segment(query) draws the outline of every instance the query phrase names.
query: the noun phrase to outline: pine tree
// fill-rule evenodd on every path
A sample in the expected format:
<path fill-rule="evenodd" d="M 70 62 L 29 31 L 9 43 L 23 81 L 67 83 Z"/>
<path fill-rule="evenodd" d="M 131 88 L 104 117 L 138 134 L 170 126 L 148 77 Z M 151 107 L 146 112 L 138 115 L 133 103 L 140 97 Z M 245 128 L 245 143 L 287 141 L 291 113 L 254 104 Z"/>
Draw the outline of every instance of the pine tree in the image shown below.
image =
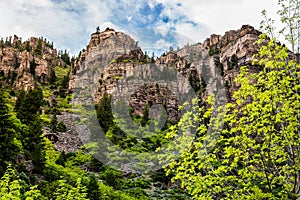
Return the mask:
<path fill-rule="evenodd" d="M 63 54 L 61 54 L 61 58 L 67 65 L 71 65 L 71 61 L 68 53 L 66 49 L 65 50 Z"/>
<path fill-rule="evenodd" d="M 5 171 L 7 164 L 7 162 L 14 162 L 16 158 L 17 152 L 18 154 L 18 149 L 14 141 L 17 135 L 14 129 L 15 129 L 14 125 L 10 119 L 9 110 L 8 112 L 7 102 L 5 98 L 5 95 L 1 87 L 0 90 L 0 176 Z"/>
<path fill-rule="evenodd" d="M 38 39 L 38 42 L 34 50 L 34 54 L 38 56 L 41 56 L 42 55 L 43 47 L 43 40 L 42 39 Z"/>
<path fill-rule="evenodd" d="M 90 181 L 87 188 L 87 197 L 92 200 L 100 200 L 101 198 L 101 191 L 99 190 L 99 186 L 98 181 L 95 175 L 93 173 L 91 177 L 90 176 Z"/>
<path fill-rule="evenodd" d="M 31 160 L 32 160 L 36 171 L 41 172 L 43 168 L 45 162 L 44 149 L 44 144 L 42 128 L 42 123 L 39 116 L 40 112 L 40 107 L 43 101 L 43 96 L 42 91 L 39 87 L 35 89 L 30 89 L 27 94 L 23 91 L 21 91 L 17 99 L 16 105 L 15 109 L 17 113 L 17 117 L 20 119 L 22 123 L 26 124 L 29 128 L 27 132 L 21 135 L 21 137 L 26 157 Z"/>
<path fill-rule="evenodd" d="M 60 97 L 65 98 L 66 96 L 67 91 L 69 84 L 69 74 L 66 75 L 68 76 L 64 76 L 62 81 L 61 84 L 60 88 L 59 89 L 59 93 Z"/>
<path fill-rule="evenodd" d="M 30 61 L 30 72 L 34 77 L 35 75 L 35 71 L 37 64 L 35 63 L 35 59 L 33 55 L 33 59 L 34 60 Z"/>
<path fill-rule="evenodd" d="M 54 69 L 53 68 L 50 72 L 50 75 L 49 82 L 51 85 L 55 84 L 56 80 L 57 79 L 56 74 Z"/>
<path fill-rule="evenodd" d="M 51 120 L 51 123 L 50 123 L 52 131 L 55 132 L 57 131 L 57 127 L 58 121 L 57 123 L 57 118 L 56 114 L 54 114 Z"/>
<path fill-rule="evenodd" d="M 143 115 L 141 120 L 141 124 L 142 126 L 146 126 L 149 122 L 150 118 L 149 117 L 149 108 L 147 103 L 143 111 Z"/>
<path fill-rule="evenodd" d="M 37 89 L 30 89 L 28 93 L 26 94 L 24 94 L 26 93 L 21 91 L 17 99 L 16 106 L 15 110 L 17 111 L 17 116 L 21 121 L 23 123 L 27 125 L 28 125 L 36 119 L 36 117 L 40 112 L 40 106 L 42 105 L 43 101 L 43 97 L 42 90 L 39 88 L 35 88 Z"/>
<path fill-rule="evenodd" d="M 96 109 L 97 113 L 97 117 L 100 125 L 103 131 L 106 132 L 107 132 L 109 128 L 113 125 L 113 117 L 111 105 L 111 97 L 106 93 L 105 92 L 99 104 Z"/>
<path fill-rule="evenodd" d="M 31 122 L 29 126 L 29 130 L 23 138 L 25 154 L 33 163 L 35 172 L 39 172 L 40 173 L 43 171 L 45 162 L 46 161 L 44 148 L 45 146 L 43 133 L 42 128 L 43 126 L 41 121 L 39 117 L 37 116 L 33 122 Z"/>
<path fill-rule="evenodd" d="M 31 47 L 29 41 L 26 42 L 25 50 L 29 52 L 31 52 Z"/>

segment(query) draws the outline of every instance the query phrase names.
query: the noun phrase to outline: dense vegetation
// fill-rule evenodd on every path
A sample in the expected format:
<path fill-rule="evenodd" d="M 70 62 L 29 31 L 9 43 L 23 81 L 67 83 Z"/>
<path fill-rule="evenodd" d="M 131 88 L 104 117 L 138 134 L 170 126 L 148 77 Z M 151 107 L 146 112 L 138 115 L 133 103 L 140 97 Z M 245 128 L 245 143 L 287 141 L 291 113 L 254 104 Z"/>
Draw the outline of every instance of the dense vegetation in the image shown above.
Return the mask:
<path fill-rule="evenodd" d="M 283 46 L 274 38 L 269 38 L 263 33 L 257 43 L 260 47 L 258 54 L 254 56 L 253 66 L 258 65 L 264 68 L 258 73 L 251 73 L 251 68 L 242 67 L 236 81 L 240 86 L 239 90 L 234 93 L 234 101 L 223 107 L 217 107 L 213 96 L 208 100 L 210 107 L 202 108 L 194 107 L 198 111 L 193 113 L 192 119 L 200 122 L 195 140 L 191 142 L 190 147 L 182 150 L 180 159 L 174 160 L 164 168 L 167 172 L 176 174 L 173 180 L 180 180 L 184 188 L 196 199 L 300 199 L 300 137 L 299 133 L 300 127 L 300 91 L 299 36 L 300 32 L 299 21 L 299 1 L 288 1 L 280 0 L 279 4 L 282 8 L 279 12 L 284 28 L 280 32 L 292 48 L 290 52 L 287 47 Z M 265 11 L 262 12 L 265 17 L 261 27 L 271 36 L 275 37 L 275 28 L 272 20 L 267 17 Z M 187 124 L 179 123 L 169 135 L 175 138 L 177 129 Z M 182 122 L 191 116 L 183 116 Z"/>
<path fill-rule="evenodd" d="M 17 91 L 13 89 L 14 77 L 1 74 L 0 79 L 1 84 L 0 91 L 0 164 L 0 199 L 82 199 L 149 199 L 153 198 L 184 199 L 188 197 L 179 187 L 173 186 L 173 188 L 168 187 L 170 180 L 162 170 L 144 175 L 130 173 L 124 174 L 120 171 L 104 165 L 90 155 L 84 147 L 79 151 L 66 153 L 56 150 L 50 140 L 43 133 L 45 129 L 58 134 L 67 131 L 65 124 L 57 119 L 62 112 L 73 112 L 70 102 L 73 96 L 67 93 L 70 71 L 74 63 L 66 51 L 60 51 L 58 59 L 61 59 L 65 66 L 55 66 L 51 68 L 48 82 L 42 83 L 35 79 L 36 88 L 25 91 Z M 114 120 L 109 111 L 110 101 L 109 97 L 105 96 L 97 108 L 97 113 L 102 127 L 111 134 L 113 140 L 120 144 L 125 144 L 129 141 L 119 127 L 114 124 Z M 25 42 L 26 51 L 30 52 L 37 56 L 43 55 L 45 45 L 43 39 L 39 37 L 36 47 L 32 48 Z M 21 45 L 15 47 L 8 40 L 2 48 L 13 48 L 17 51 L 24 51 Z M 37 64 L 33 61 L 30 65 L 30 74 L 34 77 Z M 145 123 L 149 120 L 142 117 L 140 120 Z"/>

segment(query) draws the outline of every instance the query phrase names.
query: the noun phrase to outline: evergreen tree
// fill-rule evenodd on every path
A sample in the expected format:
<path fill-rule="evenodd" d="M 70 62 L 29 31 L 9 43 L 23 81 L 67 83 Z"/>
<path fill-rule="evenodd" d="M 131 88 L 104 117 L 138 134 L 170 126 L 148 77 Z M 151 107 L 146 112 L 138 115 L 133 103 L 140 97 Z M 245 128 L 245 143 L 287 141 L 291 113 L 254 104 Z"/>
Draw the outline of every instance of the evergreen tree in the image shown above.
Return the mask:
<path fill-rule="evenodd" d="M 62 81 L 61 84 L 60 88 L 59 89 L 59 93 L 60 97 L 65 98 L 66 96 L 67 90 L 69 86 L 69 74 L 66 75 L 68 76 L 64 76 Z"/>
<path fill-rule="evenodd" d="M 0 47 L 2 50 L 5 46 L 3 39 L 4 38 L 1 38 L 0 43 Z"/>
<path fill-rule="evenodd" d="M 82 186 L 81 180 L 79 177 L 77 180 L 76 187 L 74 187 L 66 183 L 66 180 L 58 180 L 59 184 L 54 195 L 54 199 L 57 200 L 64 200 L 68 199 L 77 200 L 88 200 L 86 190 L 87 190 L 85 186 L 83 184 Z"/>
<path fill-rule="evenodd" d="M 43 168 L 45 161 L 44 150 L 44 142 L 42 133 L 42 123 L 39 116 L 40 112 L 40 107 L 43 101 L 43 96 L 42 91 L 39 87 L 33 90 L 31 88 L 27 94 L 21 91 L 17 99 L 16 106 L 15 108 L 17 112 L 17 116 L 21 121 L 22 123 L 26 124 L 29 128 L 27 132 L 22 134 L 21 137 L 26 157 L 31 160 L 32 160 L 36 171 L 41 172 Z"/>
<path fill-rule="evenodd" d="M 17 152 L 18 154 L 18 149 L 15 143 L 15 140 L 17 135 L 14 129 L 15 129 L 13 122 L 10 119 L 9 110 L 8 112 L 7 102 L 3 91 L 1 87 L 0 90 L 0 175 L 2 175 L 6 168 L 7 164 L 7 162 L 14 162 L 16 158 Z"/>
<path fill-rule="evenodd" d="M 67 52 L 66 48 L 63 54 L 61 54 L 61 58 L 67 65 L 71 65 L 71 61 L 68 53 Z"/>
<path fill-rule="evenodd" d="M 57 79 L 56 74 L 54 69 L 53 68 L 50 72 L 50 75 L 49 82 L 51 85 L 55 84 L 56 80 Z"/>
<path fill-rule="evenodd" d="M 99 190 L 99 186 L 98 181 L 95 175 L 94 174 L 90 177 L 90 181 L 87 188 L 87 197 L 92 200 L 100 200 L 101 198 L 101 191 Z"/>
<path fill-rule="evenodd" d="M 99 104 L 96 108 L 97 116 L 99 123 L 103 131 L 106 132 L 108 131 L 111 126 L 112 128 L 113 122 L 113 117 L 111 105 L 111 97 L 106 93 L 105 92 Z"/>
<path fill-rule="evenodd" d="M 41 56 L 43 51 L 43 40 L 39 38 L 38 41 L 38 42 L 34 50 L 34 54 L 38 56 Z"/>
<path fill-rule="evenodd" d="M 37 64 L 35 63 L 35 59 L 33 55 L 33 59 L 34 60 L 30 61 L 30 72 L 34 77 L 35 75 L 35 71 Z"/>
<path fill-rule="evenodd" d="M 53 132 L 56 132 L 57 131 L 57 127 L 58 121 L 57 123 L 57 118 L 56 114 L 54 114 L 51 120 L 51 128 Z"/>
<path fill-rule="evenodd" d="M 25 154 L 32 161 L 34 165 L 34 171 L 38 173 L 40 173 L 43 171 L 46 159 L 45 157 L 44 146 L 45 148 L 44 139 L 42 128 L 43 126 L 41 121 L 39 117 L 37 116 L 34 121 L 30 123 L 29 128 L 29 130 L 22 138 Z"/>
<path fill-rule="evenodd" d="M 147 126 L 145 125 L 149 124 L 150 119 L 149 116 L 149 108 L 147 103 L 143 111 L 143 115 L 141 121 L 141 125 L 143 126 Z"/>
<path fill-rule="evenodd" d="M 18 117 L 18 113 L 21 112 L 21 107 L 24 99 L 26 95 L 25 91 L 24 90 L 20 90 L 16 101 L 15 107 L 14 109 L 17 114 Z"/>
<path fill-rule="evenodd" d="M 29 52 L 31 52 L 31 47 L 29 41 L 27 41 L 25 46 L 25 50 Z"/>
<path fill-rule="evenodd" d="M 36 119 L 36 117 L 40 112 L 40 106 L 42 105 L 43 101 L 43 97 L 42 90 L 39 88 L 35 88 L 37 89 L 30 89 L 28 93 L 26 95 L 25 92 L 20 92 L 19 97 L 18 95 L 16 106 L 17 116 L 21 121 L 23 123 L 27 125 L 28 125 Z"/>

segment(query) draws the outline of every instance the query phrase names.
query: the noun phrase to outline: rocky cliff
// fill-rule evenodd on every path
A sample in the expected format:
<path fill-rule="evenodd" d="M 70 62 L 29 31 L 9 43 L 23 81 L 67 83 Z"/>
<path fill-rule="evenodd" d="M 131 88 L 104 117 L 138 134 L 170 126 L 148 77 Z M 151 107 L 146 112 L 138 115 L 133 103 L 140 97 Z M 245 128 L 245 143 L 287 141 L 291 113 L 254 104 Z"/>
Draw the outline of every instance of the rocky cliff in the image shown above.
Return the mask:
<path fill-rule="evenodd" d="M 246 65 L 253 71 L 257 71 L 260 67 L 252 65 L 252 58 L 259 48 L 255 43 L 261 33 L 249 25 L 245 25 L 240 29 L 226 32 L 223 36 L 217 35 L 212 35 L 202 43 L 187 45 L 176 51 L 171 51 L 154 60 L 145 55 L 137 43 L 127 34 L 108 28 L 101 32 L 96 32 L 91 35 L 90 41 L 86 48 L 77 59 L 73 67 L 69 82 L 68 91 L 73 94 L 73 104 L 93 104 L 99 102 L 105 93 L 112 95 L 114 101 L 119 100 L 125 101 L 123 107 L 126 111 L 131 107 L 132 114 L 141 116 L 146 106 L 161 105 L 165 110 L 169 120 L 176 120 L 181 116 L 177 109 L 183 102 L 197 96 L 204 100 L 210 94 L 215 93 L 221 102 L 232 101 L 232 94 L 238 87 L 234 81 L 238 74 L 241 66 Z M 1 42 L 0 55 L 0 73 L 3 84 L 10 85 L 16 90 L 33 88 L 37 83 L 48 83 L 55 66 L 65 67 L 66 65 L 59 56 L 53 45 L 41 38 L 31 38 L 27 41 L 23 42 L 16 36 Z M 53 133 L 46 128 L 45 134 L 53 139 L 57 149 L 67 152 L 78 150 L 82 144 L 77 134 L 77 130 L 69 114 L 64 113 L 57 118 L 67 125 L 67 133 Z"/>
<path fill-rule="evenodd" d="M 257 66 L 252 66 L 252 58 L 259 48 L 254 44 L 261 32 L 248 25 L 244 25 L 241 29 L 226 32 L 224 36 L 216 35 L 212 35 L 202 43 L 198 43 L 193 45 L 187 45 L 177 51 L 171 51 L 154 61 L 144 54 L 141 49 L 134 40 L 127 35 L 108 28 L 105 31 L 93 33 L 86 50 L 81 55 L 76 65 L 76 75 L 73 76 L 69 86 L 70 91 L 76 91 L 77 94 L 76 103 L 100 101 L 104 93 L 112 94 L 116 99 L 127 95 L 126 104 L 133 108 L 135 114 L 141 115 L 145 105 L 163 104 L 171 118 L 178 116 L 176 112 L 181 97 L 186 96 L 192 89 L 196 96 L 203 98 L 212 93 L 219 93 L 219 98 L 230 102 L 232 94 L 239 86 L 233 81 L 239 72 L 239 67 L 245 65 L 254 70 L 258 70 Z M 177 71 L 176 80 L 172 80 L 165 77 L 159 77 L 158 74 L 169 76 L 172 70 Z M 169 72 L 163 71 L 170 68 Z"/>
<path fill-rule="evenodd" d="M 36 81 L 40 83 L 48 83 L 50 78 L 51 73 L 54 69 L 55 66 L 60 66 L 65 67 L 65 64 L 58 56 L 57 50 L 53 48 L 53 44 L 42 38 L 35 38 L 33 37 L 26 41 L 22 42 L 16 35 L 12 38 L 6 38 L 7 41 L 1 40 L 0 57 L 0 73 L 3 78 L 2 80 L 4 84 L 9 84 L 16 90 L 25 89 L 23 90 L 27 91 L 31 88 L 35 88 Z"/>
<path fill-rule="evenodd" d="M 195 63 L 195 67 L 197 71 L 201 72 L 202 77 L 211 77 L 220 79 L 226 90 L 226 95 L 227 101 L 230 101 L 233 93 L 238 87 L 234 81 L 238 74 L 241 66 L 248 66 L 250 70 L 254 71 L 258 71 L 260 67 L 252 65 L 253 56 L 258 52 L 258 45 L 255 44 L 261 32 L 248 25 L 244 25 L 238 30 L 232 30 L 225 33 L 224 36 L 218 35 L 213 34 L 202 43 L 194 44 L 196 45 L 186 46 L 177 52 L 178 56 L 185 58 L 190 62 Z M 203 64 L 203 61 L 209 59 L 209 65 Z M 212 87 L 211 86 L 208 82 L 208 87 Z M 202 56 L 206 56 L 206 58 Z"/>

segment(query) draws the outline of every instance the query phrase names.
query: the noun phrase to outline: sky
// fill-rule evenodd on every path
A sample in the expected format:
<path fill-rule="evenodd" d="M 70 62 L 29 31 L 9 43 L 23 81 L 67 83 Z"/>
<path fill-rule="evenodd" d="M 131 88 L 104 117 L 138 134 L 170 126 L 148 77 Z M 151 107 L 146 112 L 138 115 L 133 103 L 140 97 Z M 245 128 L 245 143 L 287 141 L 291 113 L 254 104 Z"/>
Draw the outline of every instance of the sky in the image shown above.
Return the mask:
<path fill-rule="evenodd" d="M 278 9 L 276 0 L 32 0 L 28 1 L 20 0 L 1 0 L 0 5 L 1 14 L 0 23 L 0 37 L 6 37 L 15 34 L 25 40 L 33 36 L 38 37 L 42 36 L 47 39 L 54 42 L 54 46 L 58 49 L 66 49 L 73 55 L 77 55 L 88 43 L 91 33 L 95 32 L 98 25 L 101 31 L 108 27 L 127 33 L 137 41 L 144 51 L 156 49 L 156 52 L 167 51 L 172 45 L 174 48 L 181 47 L 188 43 L 202 42 L 213 33 L 223 35 L 226 31 L 239 29 L 244 24 L 249 24 L 258 29 L 262 19 L 261 12 L 265 8 L 271 17 L 276 19 L 276 12 Z"/>

